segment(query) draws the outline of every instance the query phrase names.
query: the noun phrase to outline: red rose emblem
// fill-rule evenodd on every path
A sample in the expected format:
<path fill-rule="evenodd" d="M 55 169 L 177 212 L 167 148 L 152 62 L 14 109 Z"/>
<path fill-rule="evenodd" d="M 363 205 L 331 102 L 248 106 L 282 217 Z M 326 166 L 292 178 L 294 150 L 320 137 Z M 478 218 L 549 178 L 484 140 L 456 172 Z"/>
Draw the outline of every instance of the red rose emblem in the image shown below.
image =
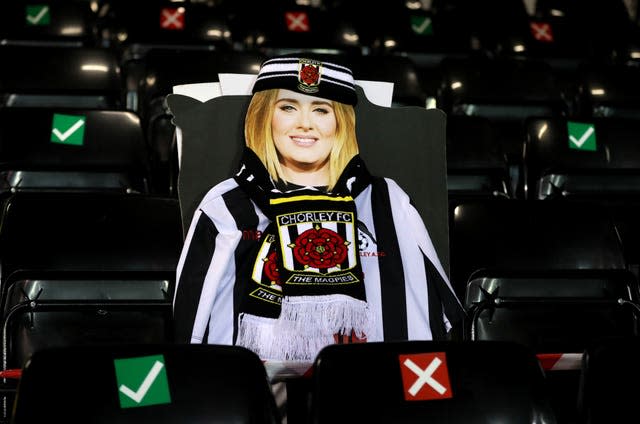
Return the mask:
<path fill-rule="evenodd" d="M 310 65 L 302 65 L 300 72 L 300 78 L 302 82 L 308 85 L 314 85 L 318 83 L 319 77 L 319 72 L 317 67 Z"/>
<path fill-rule="evenodd" d="M 277 267 L 277 251 L 272 251 L 268 256 L 265 261 L 263 269 L 264 273 L 271 282 L 280 285 L 280 277 L 279 270 Z"/>
<path fill-rule="evenodd" d="M 299 235 L 295 241 L 293 251 L 295 259 L 300 263 L 314 268 L 325 269 L 333 267 L 343 262 L 347 256 L 347 246 L 344 240 L 340 235 L 333 231 L 325 228 L 312 228 Z"/>

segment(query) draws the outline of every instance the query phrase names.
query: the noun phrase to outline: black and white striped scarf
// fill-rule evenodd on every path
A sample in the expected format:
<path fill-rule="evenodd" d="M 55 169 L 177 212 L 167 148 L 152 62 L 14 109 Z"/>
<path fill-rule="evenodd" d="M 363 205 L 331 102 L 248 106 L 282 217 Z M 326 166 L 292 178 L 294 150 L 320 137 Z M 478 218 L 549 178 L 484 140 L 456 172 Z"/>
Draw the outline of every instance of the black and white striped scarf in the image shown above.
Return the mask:
<path fill-rule="evenodd" d="M 332 192 L 326 193 L 309 186 L 285 192 L 276 188 L 260 161 L 250 149 L 246 149 L 241 168 L 235 179 L 272 222 L 262 234 L 258 244 L 253 267 L 241 304 L 236 344 L 250 348 L 264 359 L 289 360 L 312 360 L 321 348 L 334 342 L 337 337 L 348 335 L 363 340 L 373 324 L 365 293 L 364 278 L 360 262 L 358 247 L 356 207 L 353 198 L 366 182 L 361 178 L 355 178 L 354 174 L 369 175 L 358 156 L 351 160 Z"/>

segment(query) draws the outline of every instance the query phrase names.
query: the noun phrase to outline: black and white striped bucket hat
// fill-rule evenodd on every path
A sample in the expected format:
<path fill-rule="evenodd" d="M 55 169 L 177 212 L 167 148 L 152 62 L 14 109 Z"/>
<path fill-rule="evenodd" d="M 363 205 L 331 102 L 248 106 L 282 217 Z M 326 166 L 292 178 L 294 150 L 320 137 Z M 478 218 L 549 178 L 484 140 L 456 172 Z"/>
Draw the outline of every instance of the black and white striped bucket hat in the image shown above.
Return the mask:
<path fill-rule="evenodd" d="M 354 80 L 352 71 L 345 66 L 311 57 L 288 55 L 269 59 L 263 62 L 252 90 L 253 93 L 270 89 L 286 89 L 317 97 L 336 101 L 342 103 L 353 105 L 357 104 L 357 99 Z"/>

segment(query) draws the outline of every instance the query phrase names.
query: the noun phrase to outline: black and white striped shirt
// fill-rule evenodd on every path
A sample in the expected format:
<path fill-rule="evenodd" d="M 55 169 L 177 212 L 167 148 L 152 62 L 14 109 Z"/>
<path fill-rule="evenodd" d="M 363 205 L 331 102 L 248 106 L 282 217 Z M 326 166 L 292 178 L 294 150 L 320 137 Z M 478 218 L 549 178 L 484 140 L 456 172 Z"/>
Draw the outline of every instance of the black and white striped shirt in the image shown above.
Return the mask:
<path fill-rule="evenodd" d="M 366 299 L 376 318 L 376 332 L 367 335 L 367 341 L 416 340 L 442 339 L 454 324 L 461 322 L 464 311 L 451 286 L 420 215 L 411 203 L 408 195 L 391 179 L 370 176 L 363 165 L 356 174 L 344 179 L 350 187 L 358 187 L 353 194 L 357 209 L 359 253 L 365 281 Z M 261 234 L 271 222 L 259 206 L 239 183 L 238 177 L 225 180 L 214 187 L 205 195 L 193 217 L 178 264 L 174 305 L 174 317 L 177 343 L 233 344 L 236 336 L 239 311 L 243 293 L 243 281 L 250 279 L 255 257 L 255 248 Z M 257 170 L 254 162 L 252 171 L 243 166 L 239 175 L 249 175 L 246 181 L 253 180 L 254 174 L 267 173 L 263 168 Z"/>

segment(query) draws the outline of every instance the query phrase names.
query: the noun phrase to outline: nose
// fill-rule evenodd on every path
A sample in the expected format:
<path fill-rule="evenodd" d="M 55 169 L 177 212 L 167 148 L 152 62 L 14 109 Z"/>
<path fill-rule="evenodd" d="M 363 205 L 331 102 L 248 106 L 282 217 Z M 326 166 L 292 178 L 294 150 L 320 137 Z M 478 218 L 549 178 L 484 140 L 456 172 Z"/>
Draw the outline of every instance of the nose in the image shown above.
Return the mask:
<path fill-rule="evenodd" d="M 307 110 L 302 110 L 300 113 L 299 120 L 299 124 L 300 128 L 307 130 L 309 130 L 313 128 L 312 114 L 311 111 Z"/>

